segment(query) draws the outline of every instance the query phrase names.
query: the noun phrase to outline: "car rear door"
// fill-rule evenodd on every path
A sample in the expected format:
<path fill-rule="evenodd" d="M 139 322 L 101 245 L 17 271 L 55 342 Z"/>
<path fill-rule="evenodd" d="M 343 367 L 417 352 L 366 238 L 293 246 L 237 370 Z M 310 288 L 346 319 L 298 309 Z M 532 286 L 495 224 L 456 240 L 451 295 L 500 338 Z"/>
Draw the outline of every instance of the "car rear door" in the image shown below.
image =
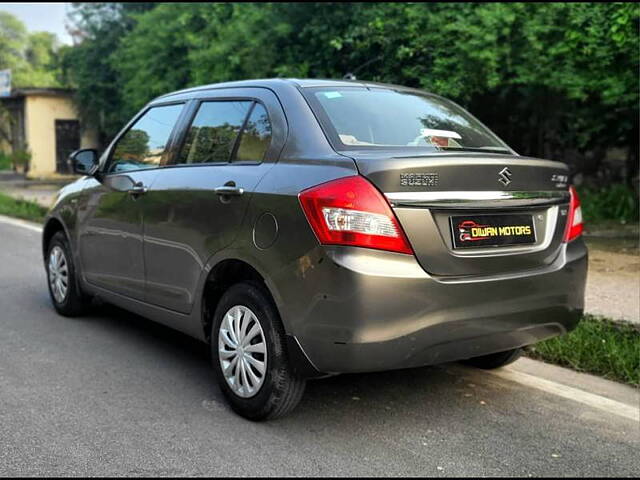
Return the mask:
<path fill-rule="evenodd" d="M 202 92 L 190 101 L 189 108 L 175 146 L 171 165 L 160 170 L 145 198 L 144 211 L 144 254 L 146 269 L 146 301 L 182 313 L 189 313 L 193 305 L 195 292 L 208 259 L 215 253 L 232 244 L 237 236 L 254 189 L 260 180 L 277 159 L 286 137 L 286 122 L 284 114 L 275 94 L 265 88 L 239 88 Z"/>

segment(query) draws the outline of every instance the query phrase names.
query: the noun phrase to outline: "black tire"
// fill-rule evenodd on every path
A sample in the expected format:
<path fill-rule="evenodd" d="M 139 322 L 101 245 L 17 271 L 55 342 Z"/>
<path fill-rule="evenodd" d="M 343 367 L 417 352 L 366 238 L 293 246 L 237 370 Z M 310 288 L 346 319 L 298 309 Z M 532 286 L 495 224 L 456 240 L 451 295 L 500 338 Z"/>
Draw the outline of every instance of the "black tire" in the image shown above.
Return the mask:
<path fill-rule="evenodd" d="M 516 348 L 516 349 L 504 351 L 465 360 L 463 363 L 483 369 L 496 369 L 505 366 L 514 362 L 522 355 L 522 348 Z"/>
<path fill-rule="evenodd" d="M 284 416 L 295 408 L 301 399 L 305 388 L 305 380 L 295 374 L 287 356 L 285 333 L 276 308 L 266 289 L 257 283 L 244 282 L 233 285 L 224 293 L 217 306 L 212 327 L 211 344 L 211 354 L 213 367 L 220 387 L 231 407 L 238 414 L 250 420 L 257 421 Z M 224 317 L 231 308 L 237 306 L 246 307 L 254 314 L 262 329 L 266 350 L 266 365 L 263 383 L 254 395 L 248 398 L 244 398 L 236 394 L 229 385 L 223 374 L 219 353 L 219 333 Z"/>
<path fill-rule="evenodd" d="M 80 292 L 78 286 L 76 271 L 70 246 L 64 232 L 60 231 L 53 235 L 47 248 L 47 254 L 45 260 L 45 266 L 47 277 L 47 283 L 50 297 L 54 307 L 59 314 L 71 317 L 80 315 L 85 313 L 90 303 L 90 299 Z M 52 286 L 49 280 L 49 261 L 51 253 L 55 247 L 59 247 L 63 251 L 67 268 L 67 288 L 66 295 L 61 302 L 56 299 L 52 290 Z"/>

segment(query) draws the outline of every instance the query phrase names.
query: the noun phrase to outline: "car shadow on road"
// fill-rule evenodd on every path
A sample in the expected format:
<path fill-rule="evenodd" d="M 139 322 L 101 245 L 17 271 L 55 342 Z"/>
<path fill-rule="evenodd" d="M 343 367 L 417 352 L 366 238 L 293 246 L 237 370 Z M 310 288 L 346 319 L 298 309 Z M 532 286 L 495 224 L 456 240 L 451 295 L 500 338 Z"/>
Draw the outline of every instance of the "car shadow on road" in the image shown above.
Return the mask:
<path fill-rule="evenodd" d="M 481 398 L 496 394 L 495 385 L 491 387 L 473 384 L 464 376 L 451 371 L 444 365 L 375 373 L 347 374 L 308 381 L 305 395 L 301 403 L 293 413 L 275 423 L 286 425 L 288 430 L 296 424 L 303 430 L 319 422 L 327 429 L 327 418 L 337 429 L 345 421 L 355 418 L 371 423 L 378 421 L 390 422 L 394 418 L 403 423 L 419 417 L 423 422 L 425 415 L 430 416 L 437 410 L 439 419 L 444 419 L 443 410 L 453 413 L 462 403 L 480 405 Z M 208 345 L 170 328 L 105 303 L 83 319 L 92 322 L 111 335 L 116 335 L 120 341 L 130 342 L 136 347 L 131 356 L 140 355 L 148 358 L 155 356 L 171 363 L 175 369 L 166 373 L 190 371 L 189 377 L 197 382 L 198 388 L 181 387 L 185 396 L 202 392 L 202 384 L 208 384 L 208 399 L 204 400 L 210 407 L 212 402 L 217 405 L 214 411 L 231 411 L 226 405 L 210 368 L 210 355 Z M 180 382 L 186 381 L 184 375 L 176 374 Z M 203 398 L 192 398 L 196 402 L 203 403 Z"/>

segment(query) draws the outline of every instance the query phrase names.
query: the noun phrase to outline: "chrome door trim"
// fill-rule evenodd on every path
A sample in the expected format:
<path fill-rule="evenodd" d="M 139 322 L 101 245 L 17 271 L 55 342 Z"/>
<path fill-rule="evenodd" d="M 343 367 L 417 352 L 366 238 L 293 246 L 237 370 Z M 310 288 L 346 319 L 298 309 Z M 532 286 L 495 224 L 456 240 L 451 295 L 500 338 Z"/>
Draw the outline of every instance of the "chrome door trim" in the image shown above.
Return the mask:
<path fill-rule="evenodd" d="M 404 206 L 429 207 L 449 209 L 470 208 L 491 208 L 548 205 L 568 203 L 570 198 L 569 192 L 564 190 L 557 191 L 462 191 L 422 192 L 392 192 L 384 194 L 393 206 Z"/>

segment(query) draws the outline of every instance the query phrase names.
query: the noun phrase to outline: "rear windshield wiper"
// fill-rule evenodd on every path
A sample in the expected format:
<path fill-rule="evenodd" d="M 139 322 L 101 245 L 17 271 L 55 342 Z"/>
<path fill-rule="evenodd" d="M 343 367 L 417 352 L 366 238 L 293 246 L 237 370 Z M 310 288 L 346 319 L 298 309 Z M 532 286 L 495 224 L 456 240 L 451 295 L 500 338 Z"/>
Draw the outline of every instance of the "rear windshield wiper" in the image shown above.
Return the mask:
<path fill-rule="evenodd" d="M 511 153 L 510 149 L 500 147 L 485 146 L 481 147 L 440 147 L 444 151 L 471 151 L 486 152 L 490 151 L 504 153 Z"/>

